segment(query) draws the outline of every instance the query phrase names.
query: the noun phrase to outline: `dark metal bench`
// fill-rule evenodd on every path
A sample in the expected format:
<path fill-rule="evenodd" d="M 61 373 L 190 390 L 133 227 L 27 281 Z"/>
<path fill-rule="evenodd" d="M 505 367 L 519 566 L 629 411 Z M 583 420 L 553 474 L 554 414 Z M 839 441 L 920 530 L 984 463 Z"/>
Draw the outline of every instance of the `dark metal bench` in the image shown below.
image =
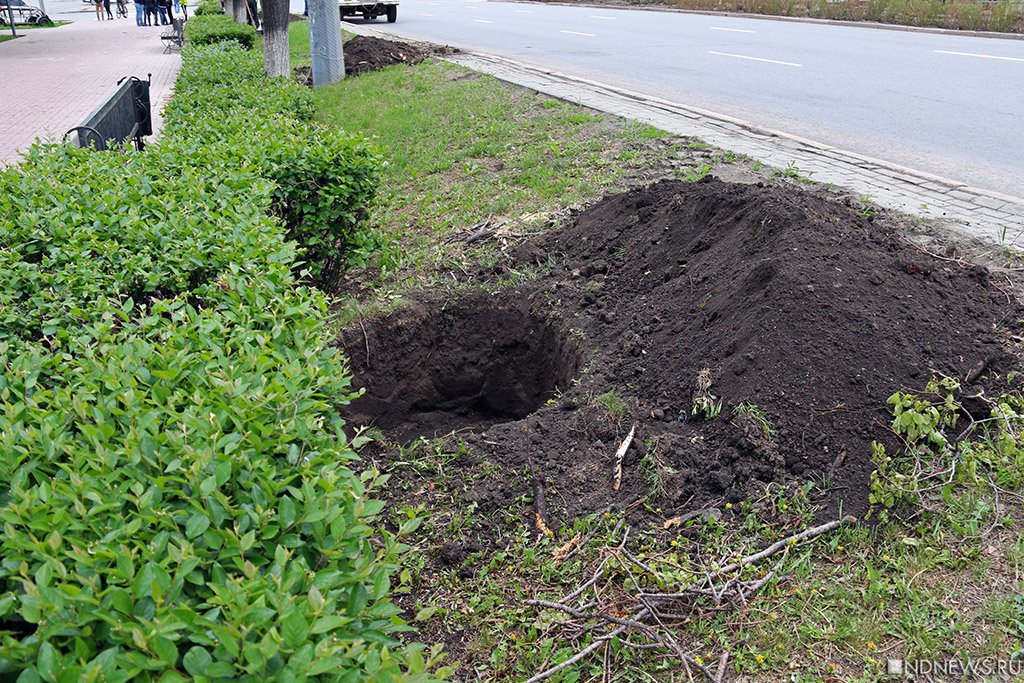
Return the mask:
<path fill-rule="evenodd" d="M 144 148 L 143 137 L 153 135 L 150 96 L 151 73 L 146 81 L 132 76 L 120 79 L 116 91 L 80 125 L 69 130 L 64 137 L 65 142 L 73 133 L 80 148 L 92 146 L 99 150 L 105 150 L 112 144 L 120 144 L 130 139 L 140 152 Z"/>
<path fill-rule="evenodd" d="M 180 50 L 184 44 L 183 26 L 185 21 L 184 18 L 179 17 L 172 20 L 172 28 L 161 34 L 160 38 L 165 44 L 165 53 L 170 52 L 171 49 L 175 47 Z"/>

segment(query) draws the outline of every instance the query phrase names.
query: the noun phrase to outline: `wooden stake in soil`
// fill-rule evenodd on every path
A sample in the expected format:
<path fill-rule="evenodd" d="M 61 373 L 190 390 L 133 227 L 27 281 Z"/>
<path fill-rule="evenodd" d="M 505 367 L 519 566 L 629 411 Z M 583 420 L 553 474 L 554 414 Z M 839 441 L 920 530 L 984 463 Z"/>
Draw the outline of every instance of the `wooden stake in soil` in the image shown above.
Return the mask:
<path fill-rule="evenodd" d="M 621 488 L 622 470 L 622 465 L 624 457 L 633 440 L 636 428 L 636 424 L 634 424 L 628 434 L 619 447 L 615 454 L 615 463 L 614 476 L 613 491 L 617 491 Z"/>

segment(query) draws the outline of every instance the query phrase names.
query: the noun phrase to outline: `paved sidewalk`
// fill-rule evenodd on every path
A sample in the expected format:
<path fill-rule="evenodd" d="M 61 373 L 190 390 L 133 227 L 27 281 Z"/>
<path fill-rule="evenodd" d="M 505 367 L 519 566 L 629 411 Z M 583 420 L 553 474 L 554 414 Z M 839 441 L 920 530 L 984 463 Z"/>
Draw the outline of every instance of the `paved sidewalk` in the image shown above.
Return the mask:
<path fill-rule="evenodd" d="M 143 78 L 152 73 L 151 100 L 153 104 L 155 130 L 160 126 L 159 113 L 168 99 L 181 62 L 178 53 L 164 54 L 164 46 L 159 37 L 167 26 L 137 27 L 133 11 L 128 19 L 98 21 L 93 18 L 54 28 L 25 30 L 17 40 L 0 43 L 0 67 L 4 73 L 0 97 L 0 163 L 16 163 L 19 158 L 18 150 L 26 148 L 38 137 L 60 140 L 65 132 L 85 120 L 115 89 L 117 80 L 128 74 Z"/>
<path fill-rule="evenodd" d="M 672 133 L 696 136 L 717 147 L 748 155 L 771 167 L 786 168 L 791 162 L 804 174 L 812 173 L 812 180 L 845 188 L 859 195 L 870 196 L 873 202 L 880 206 L 939 221 L 948 229 L 985 243 L 1024 248 L 1024 197 L 1015 197 L 970 187 L 961 183 L 801 138 L 761 128 L 751 123 L 635 92 L 508 59 L 469 51 L 447 57 L 451 61 L 494 76 L 501 80 L 614 115 L 645 122 Z M 347 23 L 345 30 L 402 41 L 408 39 L 370 27 Z"/>

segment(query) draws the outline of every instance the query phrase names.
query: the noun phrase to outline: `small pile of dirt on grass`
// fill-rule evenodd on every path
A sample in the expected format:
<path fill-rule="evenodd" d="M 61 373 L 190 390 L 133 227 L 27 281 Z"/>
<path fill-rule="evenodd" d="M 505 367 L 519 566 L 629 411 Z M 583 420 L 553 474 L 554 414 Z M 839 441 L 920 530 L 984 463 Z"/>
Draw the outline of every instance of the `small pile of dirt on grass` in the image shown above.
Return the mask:
<path fill-rule="evenodd" d="M 449 54 L 451 50 L 444 48 L 433 49 L 367 36 L 355 36 L 344 43 L 344 53 L 346 74 L 351 75 L 379 69 L 401 63 L 414 65 L 436 54 Z"/>
<path fill-rule="evenodd" d="M 392 491 L 408 477 L 408 490 L 437 491 L 450 507 L 473 505 L 485 518 L 529 497 L 537 481 L 545 483 L 552 527 L 592 512 L 641 500 L 663 517 L 761 495 L 767 482 L 827 482 L 831 504 L 857 516 L 867 510 L 873 440 L 895 447 L 885 400 L 903 387 L 920 391 L 935 374 L 963 378 L 980 365 L 1002 372 L 1017 364 L 1002 348 L 1000 336 L 1021 314 L 983 269 L 933 257 L 851 209 L 794 187 L 732 184 L 708 179 L 698 183 L 667 181 L 605 199 L 578 215 L 570 226 L 519 249 L 519 261 L 545 263 L 553 256 L 562 266 L 526 287 L 500 295 L 477 295 L 459 307 L 465 312 L 502 300 L 547 335 L 536 348 L 558 348 L 572 357 L 550 365 L 562 369 L 549 398 L 530 415 L 463 432 L 443 485 L 410 469 L 394 473 Z M 444 368 L 465 342 L 477 348 L 480 339 L 463 328 L 423 344 L 407 344 L 415 335 L 394 333 L 397 317 L 363 333 L 357 328 L 344 336 L 358 384 L 370 376 L 360 357 L 364 344 L 380 359 L 405 358 L 389 381 L 399 381 L 413 367 Z M 613 488 L 614 452 L 634 423 L 637 435 L 624 460 L 621 489 Z M 481 316 L 486 338 L 523 340 L 533 336 Z M 504 348 L 497 342 L 479 357 L 502 356 Z M 435 414 L 428 436 L 445 431 Z M 537 373 L 521 356 L 511 366 Z M 390 459 L 387 449 L 371 457 Z"/>
<path fill-rule="evenodd" d="M 376 70 L 402 63 L 412 65 L 417 64 L 432 56 L 456 53 L 457 49 L 444 46 L 415 46 L 402 42 L 398 42 L 367 36 L 356 36 L 344 42 L 343 46 L 346 75 L 353 75 Z M 293 69 L 294 78 L 303 85 L 312 86 L 312 71 L 310 66 L 301 66 Z"/>

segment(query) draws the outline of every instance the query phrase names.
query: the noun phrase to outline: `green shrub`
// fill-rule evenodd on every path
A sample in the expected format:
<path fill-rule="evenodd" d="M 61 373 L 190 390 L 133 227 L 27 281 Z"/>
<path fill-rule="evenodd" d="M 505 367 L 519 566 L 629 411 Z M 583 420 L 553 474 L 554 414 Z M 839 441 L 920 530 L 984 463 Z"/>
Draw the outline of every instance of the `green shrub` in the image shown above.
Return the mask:
<path fill-rule="evenodd" d="M 255 44 L 257 37 L 257 33 L 253 27 L 248 24 L 242 24 L 223 14 L 202 14 L 185 23 L 185 29 L 184 36 L 186 41 L 196 46 L 207 45 L 224 42 L 235 42 L 247 49 L 251 49 Z"/>
<path fill-rule="evenodd" d="M 1024 28 L 1024 4 L 1018 1 L 1010 0 L 1002 0 L 995 2 L 989 3 L 989 14 L 988 30 L 1000 32 L 1021 32 Z"/>
<path fill-rule="evenodd" d="M 288 238 L 297 241 L 311 276 L 319 282 L 332 281 L 341 269 L 362 257 L 362 245 L 374 242 L 366 224 L 369 205 L 382 178 L 383 161 L 376 148 L 362 138 L 333 130 L 313 129 L 300 123 L 311 121 L 315 110 L 310 91 L 287 79 L 266 80 L 257 59 L 238 50 L 227 50 L 224 59 L 232 65 L 230 83 L 221 69 L 211 69 L 200 51 L 185 59 L 196 72 L 195 83 L 179 84 L 166 116 L 168 129 L 177 139 L 199 146 L 217 140 L 236 165 L 257 167 L 257 172 L 274 184 L 272 210 L 284 223 Z M 177 114 L 182 109 L 199 114 L 184 122 Z M 250 114 L 256 107 L 262 112 L 258 118 Z"/>
<path fill-rule="evenodd" d="M 224 12 L 219 0 L 200 0 L 200 1 L 194 13 L 197 16 L 217 14 L 223 14 Z"/>
<path fill-rule="evenodd" d="M 371 526 L 382 505 L 369 497 L 379 478 L 352 472 L 358 442 L 348 438 L 339 411 L 352 397 L 347 369 L 324 326 L 328 307 L 323 294 L 295 282 L 297 251 L 275 211 L 282 188 L 265 168 L 305 154 L 294 149 L 304 134 L 305 100 L 278 81 L 264 81 L 265 102 L 245 93 L 226 117 L 212 117 L 201 96 L 204 88 L 216 102 L 233 99 L 223 89 L 255 89 L 257 77 L 238 47 L 188 48 L 164 137 L 145 152 L 76 150 L 50 145 L 36 145 L 23 162 L 0 173 L 0 422 L 0 679 L 26 681 L 156 681 L 427 680 L 436 655 L 395 639 L 405 627 L 388 597 L 400 537 Z M 335 182 L 347 172 L 369 176 L 373 158 L 358 139 L 338 139 L 308 154 L 307 168 Z M 357 183 L 327 197 L 330 210 L 343 216 L 365 213 L 366 189 Z M 259 122 L 253 143 L 236 148 L 250 121 Z M 269 144 L 275 132 L 285 141 L 278 149 Z M 318 169 L 328 159 L 338 167 L 327 173 Z"/>

